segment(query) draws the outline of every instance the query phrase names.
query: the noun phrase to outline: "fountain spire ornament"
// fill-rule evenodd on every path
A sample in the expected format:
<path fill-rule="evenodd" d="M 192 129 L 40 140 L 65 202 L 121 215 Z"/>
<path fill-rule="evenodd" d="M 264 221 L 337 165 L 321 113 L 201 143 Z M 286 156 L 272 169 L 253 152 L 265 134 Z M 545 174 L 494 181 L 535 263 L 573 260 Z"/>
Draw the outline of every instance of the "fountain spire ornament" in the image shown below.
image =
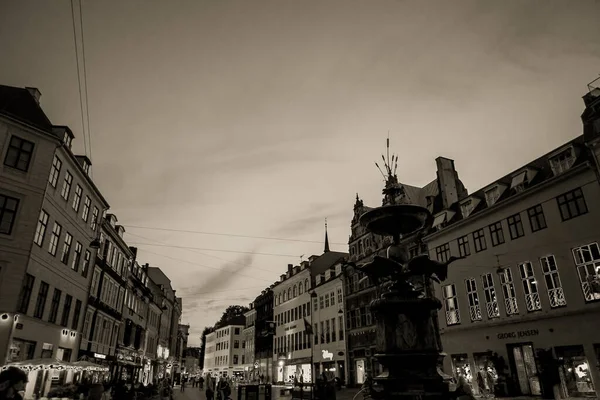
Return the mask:
<path fill-rule="evenodd" d="M 451 258 L 446 264 L 431 260 L 426 254 L 410 258 L 407 239 L 421 235 L 432 224 L 432 216 L 426 207 L 407 203 L 396 175 L 398 159 L 396 155 L 389 156 L 389 136 L 387 142 L 386 157 L 382 156 L 384 169 L 375 164 L 386 180 L 383 192 L 383 205 L 368 211 L 360 216 L 359 221 L 369 232 L 393 238 L 393 244 L 385 249 L 385 256 L 376 255 L 373 260 L 355 268 L 367 275 L 383 294 L 369 305 L 375 317 L 377 327 L 376 358 L 384 368 L 384 372 L 375 378 L 370 390 L 372 398 L 389 400 L 450 399 L 447 376 L 441 372 L 440 365 L 443 356 L 436 311 L 441 308 L 441 302 L 434 296 L 432 280 L 440 282 L 446 279 L 448 265 L 458 258 Z"/>

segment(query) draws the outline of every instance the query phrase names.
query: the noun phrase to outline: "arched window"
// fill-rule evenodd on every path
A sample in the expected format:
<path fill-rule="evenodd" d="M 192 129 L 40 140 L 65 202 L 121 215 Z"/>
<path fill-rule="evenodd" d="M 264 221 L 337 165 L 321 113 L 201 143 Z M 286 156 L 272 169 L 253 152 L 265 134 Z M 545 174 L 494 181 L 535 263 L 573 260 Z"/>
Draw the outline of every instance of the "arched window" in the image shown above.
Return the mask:
<path fill-rule="evenodd" d="M 307 278 L 304 283 L 304 290 L 307 291 L 309 290 L 309 282 L 308 278 Z"/>
<path fill-rule="evenodd" d="M 300 296 L 303 292 L 303 284 L 301 283 L 299 283 L 298 288 L 298 293 Z"/>
<path fill-rule="evenodd" d="M 290 288 L 292 287 L 288 288 L 287 294 L 288 300 L 291 300 L 292 298 L 292 288 Z"/>
<path fill-rule="evenodd" d="M 283 293 L 283 300 L 284 302 L 287 301 L 287 293 L 285 290 Z"/>
<path fill-rule="evenodd" d="M 292 293 L 294 299 L 297 295 L 297 287 L 295 284 L 293 287 L 293 291 Z"/>
<path fill-rule="evenodd" d="M 279 293 L 278 298 L 278 304 L 281 304 L 282 302 L 282 295 L 283 294 Z"/>

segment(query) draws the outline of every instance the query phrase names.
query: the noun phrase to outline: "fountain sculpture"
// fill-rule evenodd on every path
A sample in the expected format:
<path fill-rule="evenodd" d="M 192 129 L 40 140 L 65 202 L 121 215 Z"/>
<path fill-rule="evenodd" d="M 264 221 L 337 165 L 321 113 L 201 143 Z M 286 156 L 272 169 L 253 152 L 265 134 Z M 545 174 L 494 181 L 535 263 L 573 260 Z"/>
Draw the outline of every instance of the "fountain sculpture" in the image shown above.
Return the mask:
<path fill-rule="evenodd" d="M 441 308 L 441 302 L 433 295 L 432 280 L 439 282 L 446 279 L 448 265 L 458 258 L 452 257 L 445 263 L 430 260 L 427 255 L 420 255 L 410 259 L 407 244 L 402 244 L 402 239 L 422 233 L 431 223 L 431 214 L 427 208 L 411 204 L 399 204 L 402 187 L 398 182 L 395 172 L 397 165 L 392 168 L 388 159 L 384 161 L 387 174 L 382 172 L 386 179 L 386 184 L 383 190 L 384 205 L 366 212 L 358 220 L 369 232 L 393 238 L 393 243 L 385 251 L 385 257 L 376 255 L 371 262 L 358 266 L 350 265 L 368 276 L 383 293 L 369 305 L 376 319 L 377 339 L 375 356 L 385 371 L 374 379 L 375 384 L 369 387 L 371 397 L 375 399 L 449 399 L 450 395 L 447 380 L 439 367 L 443 356 L 437 318 L 437 310 Z"/>

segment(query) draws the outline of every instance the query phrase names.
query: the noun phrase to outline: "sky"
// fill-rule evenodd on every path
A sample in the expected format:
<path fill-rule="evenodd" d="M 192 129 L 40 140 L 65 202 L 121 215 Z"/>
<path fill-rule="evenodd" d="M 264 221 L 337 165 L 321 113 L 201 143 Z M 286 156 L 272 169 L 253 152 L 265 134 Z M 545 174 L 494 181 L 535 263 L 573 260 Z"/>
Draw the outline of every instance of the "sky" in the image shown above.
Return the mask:
<path fill-rule="evenodd" d="M 94 179 L 126 232 L 128 244 L 139 247 L 139 260 L 164 269 L 185 306 L 181 322 L 191 324 L 190 344 L 199 345 L 202 327 L 214 324 L 229 304 L 247 304 L 285 272 L 287 264 L 323 252 L 324 220 L 327 216 L 331 250 L 346 251 L 356 192 L 367 204 L 380 205 L 383 181 L 373 162 L 379 160 L 389 131 L 391 150 L 399 155 L 398 180 L 419 187 L 435 179 L 435 157 L 454 158 L 460 178 L 471 193 L 580 134 L 585 85 L 600 75 L 600 1 L 486 1 L 224 0 L 110 0 L 81 2 L 89 115 L 89 140 L 84 141 L 78 79 L 70 0 L 0 0 L 0 84 L 39 87 L 42 107 L 54 124 L 71 126 L 76 136 L 75 151 L 91 155 Z M 79 0 L 75 0 L 76 27 L 82 72 Z"/>

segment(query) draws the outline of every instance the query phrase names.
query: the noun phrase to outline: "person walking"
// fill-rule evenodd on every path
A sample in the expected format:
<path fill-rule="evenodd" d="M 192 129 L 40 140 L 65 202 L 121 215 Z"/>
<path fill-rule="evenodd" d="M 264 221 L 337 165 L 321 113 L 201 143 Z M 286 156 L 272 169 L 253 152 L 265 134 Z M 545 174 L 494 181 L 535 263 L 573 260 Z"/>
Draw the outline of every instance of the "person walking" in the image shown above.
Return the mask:
<path fill-rule="evenodd" d="M 186 380 L 184 377 L 181 377 L 180 384 L 180 390 L 182 393 L 185 392 Z"/>
<path fill-rule="evenodd" d="M 211 375 L 207 375 L 206 380 L 206 396 L 207 400 L 214 400 L 215 387 L 215 383 L 214 379 Z"/>

